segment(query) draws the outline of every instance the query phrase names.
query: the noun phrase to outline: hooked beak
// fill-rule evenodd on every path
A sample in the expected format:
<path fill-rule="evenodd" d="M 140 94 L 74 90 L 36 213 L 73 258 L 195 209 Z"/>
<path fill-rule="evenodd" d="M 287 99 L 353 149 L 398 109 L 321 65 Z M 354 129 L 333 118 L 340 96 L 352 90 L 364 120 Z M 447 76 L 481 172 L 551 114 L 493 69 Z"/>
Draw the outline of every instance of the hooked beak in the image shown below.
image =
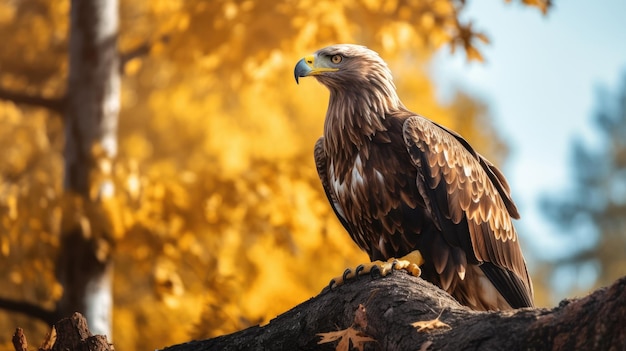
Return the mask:
<path fill-rule="evenodd" d="M 299 82 L 299 78 L 302 77 L 312 76 L 319 75 L 325 72 L 334 72 L 338 70 L 337 68 L 329 67 L 325 67 L 324 65 L 318 64 L 317 55 L 308 55 L 300 60 L 296 65 L 294 71 L 294 76 L 297 84 Z"/>

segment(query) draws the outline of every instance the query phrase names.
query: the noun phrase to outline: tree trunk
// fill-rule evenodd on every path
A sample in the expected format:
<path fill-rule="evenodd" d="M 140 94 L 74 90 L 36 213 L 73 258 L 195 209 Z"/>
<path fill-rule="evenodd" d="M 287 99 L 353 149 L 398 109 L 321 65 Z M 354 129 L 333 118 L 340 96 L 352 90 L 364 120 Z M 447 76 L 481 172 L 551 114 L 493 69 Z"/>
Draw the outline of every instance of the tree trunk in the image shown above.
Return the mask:
<path fill-rule="evenodd" d="M 255 350 L 353 350 L 337 346 L 341 340 L 318 344 L 322 338 L 319 334 L 351 328 L 374 340 L 362 342 L 363 350 L 616 350 L 626 350 L 626 278 L 622 278 L 609 288 L 603 288 L 582 299 L 565 301 L 553 309 L 524 309 L 500 312 L 477 312 L 460 305 L 447 293 L 420 278 L 413 277 L 403 272 L 397 272 L 380 280 L 362 277 L 330 291 L 328 290 L 277 317 L 265 326 L 255 326 L 229 335 L 167 347 L 162 351 Z M 419 328 L 411 325 L 416 322 L 424 322 Z"/>
<path fill-rule="evenodd" d="M 66 194 L 66 202 L 64 208 L 60 251 L 56 269 L 57 277 L 64 290 L 63 296 L 58 303 L 58 315 L 67 316 L 77 312 L 83 313 L 94 333 L 111 335 L 112 287 L 112 238 L 107 226 L 107 220 L 101 208 L 102 201 L 113 195 L 115 190 L 111 178 L 113 162 L 117 152 L 117 129 L 120 100 L 120 75 L 117 49 L 118 21 L 118 0 L 71 0 L 71 9 L 69 53 L 69 73 L 65 122 L 65 133 L 66 143 L 64 152 L 65 162 L 64 187 Z"/>

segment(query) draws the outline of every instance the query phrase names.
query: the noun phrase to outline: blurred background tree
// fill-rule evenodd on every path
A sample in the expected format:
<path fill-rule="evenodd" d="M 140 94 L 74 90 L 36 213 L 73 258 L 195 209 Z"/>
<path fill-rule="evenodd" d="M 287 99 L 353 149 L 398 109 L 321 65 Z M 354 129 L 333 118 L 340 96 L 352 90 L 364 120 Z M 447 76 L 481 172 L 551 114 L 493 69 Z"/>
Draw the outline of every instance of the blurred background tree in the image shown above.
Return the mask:
<path fill-rule="evenodd" d="M 104 154 L 111 164 L 107 177 L 116 191 L 95 209 L 104 214 L 108 245 L 90 247 L 96 254 L 104 252 L 113 262 L 113 340 L 120 349 L 151 349 L 197 337 L 215 336 L 262 322 L 318 293 L 332 276 L 367 258 L 351 241 L 334 216 L 319 185 L 312 158 L 312 145 L 321 134 L 328 93 L 314 81 L 294 86 L 292 67 L 301 56 L 334 42 L 358 42 L 379 51 L 392 67 L 401 97 L 408 107 L 461 132 L 476 148 L 499 165 L 507 155 L 506 146 L 491 125 L 485 103 L 461 90 L 450 102 L 438 102 L 427 69 L 432 52 L 445 45 L 463 53 L 471 60 L 481 60 L 480 45 L 489 39 L 461 16 L 465 0 L 401 1 L 243 1 L 162 1 L 142 2 L 120 1 L 118 43 L 122 84 L 118 155 Z M 69 57 L 70 1 L 0 1 L 0 36 L 5 40 L 0 55 L 0 263 L 0 304 L 14 312 L 0 312 L 0 326 L 27 328 L 31 340 L 41 340 L 48 327 L 36 319 L 48 321 L 60 300 L 74 292 L 54 272 L 65 269 L 56 260 L 68 247 L 61 237 L 63 213 L 76 208 L 63 185 L 67 119 L 60 117 L 67 107 L 67 92 L 73 90 Z M 523 1 L 546 12 L 550 1 Z M 95 172 L 88 187 L 97 189 L 101 173 Z M 90 143 L 93 161 L 98 159 L 98 141 Z M 0 344 L 9 349 L 8 333 L 0 337 Z"/>
<path fill-rule="evenodd" d="M 569 254 L 559 257 L 555 257 L 546 268 L 550 268 L 552 274 L 547 274 L 544 281 L 547 286 L 565 271 L 577 271 L 570 276 L 586 277 L 586 280 L 572 281 L 560 286 L 552 283 L 555 290 L 567 291 L 572 289 L 580 294 L 592 288 L 609 285 L 616 279 L 626 274 L 626 161 L 626 75 L 624 75 L 619 93 L 612 93 L 602 89 L 597 98 L 597 111 L 592 121 L 595 133 L 593 143 L 580 138 L 573 140 L 571 166 L 573 177 L 573 184 L 559 193 L 550 194 L 543 199 L 542 205 L 546 213 L 560 229 L 556 232 L 566 237 L 570 247 L 565 251 Z"/>

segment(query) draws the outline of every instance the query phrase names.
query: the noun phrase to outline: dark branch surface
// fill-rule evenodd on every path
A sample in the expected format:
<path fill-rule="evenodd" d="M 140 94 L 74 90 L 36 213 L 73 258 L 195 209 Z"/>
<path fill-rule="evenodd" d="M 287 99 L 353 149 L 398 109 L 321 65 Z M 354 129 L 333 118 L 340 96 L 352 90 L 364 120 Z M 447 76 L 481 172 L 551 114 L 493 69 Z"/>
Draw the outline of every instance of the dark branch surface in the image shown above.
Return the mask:
<path fill-rule="evenodd" d="M 24 315 L 41 320 L 49 325 L 53 325 L 54 322 L 59 318 L 56 311 L 50 310 L 45 309 L 38 305 L 28 302 L 12 300 L 13 299 L 0 298 L 0 310 L 2 310 L 24 314 Z"/>
<path fill-rule="evenodd" d="M 356 308 L 362 303 L 366 308 L 367 324 L 363 332 L 377 341 L 365 343 L 365 350 L 597 350 L 626 350 L 626 278 L 622 278 L 608 288 L 600 289 L 590 295 L 580 299 L 563 301 L 559 306 L 552 309 L 523 309 L 505 312 L 476 312 L 460 305 L 443 291 L 420 278 L 413 277 L 403 272 L 397 272 L 384 278 L 374 279 L 363 277 L 330 291 L 326 290 L 319 295 L 278 316 L 265 326 L 255 326 L 229 335 L 167 347 L 162 351 L 255 350 L 334 350 L 337 342 L 317 345 L 321 337 L 316 334 L 347 328 L 354 324 Z M 410 325 L 417 321 L 434 320 L 441 312 L 440 320 L 451 327 L 420 332 Z"/>
<path fill-rule="evenodd" d="M 88 327 L 86 319 L 79 313 L 74 313 L 71 317 L 62 319 L 55 323 L 52 331 L 39 349 L 37 350 L 42 351 L 111 351 L 115 350 L 104 335 L 92 335 Z M 28 344 L 26 338 L 21 328 L 17 328 L 12 340 L 15 351 L 28 351 Z"/>
<path fill-rule="evenodd" d="M 365 343 L 364 350 L 596 350 L 626 350 L 626 276 L 607 288 L 602 288 L 583 298 L 563 301 L 557 307 L 550 309 L 534 309 L 530 308 L 504 312 L 476 312 L 460 305 L 443 291 L 420 278 L 413 277 L 403 272 L 396 272 L 384 278 L 375 279 L 361 277 L 331 291 L 325 290 L 319 295 L 278 316 L 265 326 L 256 326 L 231 334 L 207 340 L 194 341 L 165 348 L 161 351 L 256 350 L 335 350 L 337 341 L 319 345 L 320 334 L 355 327 L 376 341 Z M 55 323 L 56 337 L 45 341 L 43 350 L 79 350 L 102 351 L 113 349 L 104 335 L 92 335 L 83 316 L 76 313 L 71 317 Z M 438 317 L 447 327 L 419 332 L 410 324 L 420 321 L 432 321 Z M 27 349 L 27 340 L 19 328 L 13 338 L 14 349 L 21 351 Z M 359 304 L 366 307 L 357 312 Z"/>
<path fill-rule="evenodd" d="M 53 351 L 112 351 L 111 344 L 108 343 L 106 336 L 102 335 L 92 335 L 88 327 L 85 317 L 78 313 L 74 313 L 70 318 L 65 318 L 59 321 L 54 325 L 56 332 L 56 339 L 51 349 Z"/>
<path fill-rule="evenodd" d="M 28 349 L 28 344 L 25 336 L 22 329 L 21 328 L 17 328 L 12 338 L 12 343 L 14 347 L 15 351 L 27 351 Z"/>

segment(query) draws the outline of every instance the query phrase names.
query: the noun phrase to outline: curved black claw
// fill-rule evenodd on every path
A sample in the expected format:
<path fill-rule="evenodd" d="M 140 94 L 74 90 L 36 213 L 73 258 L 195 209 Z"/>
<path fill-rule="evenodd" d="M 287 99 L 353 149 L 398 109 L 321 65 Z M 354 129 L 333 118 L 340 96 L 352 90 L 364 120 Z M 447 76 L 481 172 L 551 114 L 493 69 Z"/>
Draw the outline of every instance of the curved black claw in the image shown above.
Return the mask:
<path fill-rule="evenodd" d="M 364 270 L 365 268 L 366 267 L 362 264 L 358 265 L 355 269 L 355 278 L 358 278 L 360 274 L 360 272 Z"/>
<path fill-rule="evenodd" d="M 390 273 L 391 275 L 395 269 L 395 266 L 399 263 L 397 259 L 395 259 L 392 261 Z"/>
<path fill-rule="evenodd" d="M 377 277 L 381 277 L 382 275 L 382 273 L 380 268 L 378 265 L 374 265 L 371 269 L 370 271 L 370 275 L 372 279 L 373 279 Z"/>
<path fill-rule="evenodd" d="M 333 291 L 333 287 L 337 284 L 335 280 L 336 279 L 331 279 L 330 284 L 329 282 L 328 289 L 331 291 Z"/>
<path fill-rule="evenodd" d="M 344 272 L 342 276 L 344 282 L 348 279 L 347 276 L 352 272 L 350 268 L 347 268 Z"/>

